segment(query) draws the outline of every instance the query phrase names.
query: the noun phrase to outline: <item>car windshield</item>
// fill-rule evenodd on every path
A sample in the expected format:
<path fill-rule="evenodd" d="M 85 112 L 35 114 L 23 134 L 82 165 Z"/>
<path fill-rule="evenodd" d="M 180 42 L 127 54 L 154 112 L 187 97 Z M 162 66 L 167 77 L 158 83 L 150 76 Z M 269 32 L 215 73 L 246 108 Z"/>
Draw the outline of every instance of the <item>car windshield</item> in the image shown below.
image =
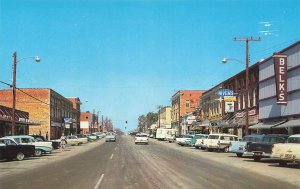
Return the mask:
<path fill-rule="evenodd" d="M 289 143 L 300 143 L 300 137 L 289 137 L 287 141 Z"/>

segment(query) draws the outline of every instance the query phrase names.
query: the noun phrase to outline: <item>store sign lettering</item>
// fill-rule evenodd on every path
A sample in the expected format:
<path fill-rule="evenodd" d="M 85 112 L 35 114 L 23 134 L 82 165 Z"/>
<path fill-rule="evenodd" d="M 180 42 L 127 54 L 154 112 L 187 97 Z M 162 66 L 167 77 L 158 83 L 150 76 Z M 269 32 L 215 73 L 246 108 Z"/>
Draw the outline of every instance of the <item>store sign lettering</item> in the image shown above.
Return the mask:
<path fill-rule="evenodd" d="M 275 75 L 276 89 L 277 99 L 277 103 L 280 104 L 286 105 L 287 103 L 287 55 L 281 54 L 275 54 L 274 56 L 273 54 L 274 63 Z"/>

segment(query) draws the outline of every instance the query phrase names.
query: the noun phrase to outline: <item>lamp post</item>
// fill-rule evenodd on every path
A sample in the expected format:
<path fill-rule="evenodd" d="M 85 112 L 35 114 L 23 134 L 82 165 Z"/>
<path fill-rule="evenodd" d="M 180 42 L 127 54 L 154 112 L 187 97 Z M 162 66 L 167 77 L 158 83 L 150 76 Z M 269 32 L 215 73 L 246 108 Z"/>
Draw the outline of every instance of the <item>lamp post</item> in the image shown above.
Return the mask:
<path fill-rule="evenodd" d="M 248 94 L 249 86 L 249 69 L 248 62 L 247 60 L 246 62 L 246 68 L 245 72 L 246 70 L 245 79 L 246 85 L 245 89 L 246 93 L 245 98 L 245 135 L 248 135 L 249 116 L 248 99 L 249 92 Z M 240 63 L 244 63 L 243 62 L 237 59 L 233 58 L 223 58 L 222 61 L 223 64 L 226 64 L 228 60 L 231 60 L 236 61 Z M 248 60 L 248 58 L 246 59 Z"/>
<path fill-rule="evenodd" d="M 17 54 L 15 51 L 13 54 L 13 80 L 12 87 L 13 97 L 12 114 L 12 135 L 15 135 L 15 117 L 16 101 L 16 75 L 17 63 L 25 59 L 34 58 L 36 62 L 40 62 L 40 58 L 37 56 L 33 56 L 22 58 L 18 60 L 17 59 Z"/>

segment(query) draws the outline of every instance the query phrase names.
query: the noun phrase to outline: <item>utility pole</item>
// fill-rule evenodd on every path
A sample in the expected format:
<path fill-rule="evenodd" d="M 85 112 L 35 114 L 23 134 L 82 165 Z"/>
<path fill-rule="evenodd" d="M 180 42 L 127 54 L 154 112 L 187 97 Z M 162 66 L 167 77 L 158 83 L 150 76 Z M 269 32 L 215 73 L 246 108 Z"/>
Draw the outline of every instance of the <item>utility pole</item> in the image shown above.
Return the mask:
<path fill-rule="evenodd" d="M 17 63 L 17 54 L 18 53 L 14 52 L 13 57 L 13 82 L 12 87 L 13 97 L 12 114 L 12 132 L 11 134 L 12 136 L 15 135 L 15 117 L 16 101 L 16 71 L 17 67 L 16 69 Z"/>
<path fill-rule="evenodd" d="M 261 39 L 260 37 L 255 39 L 256 38 L 251 37 L 249 38 L 234 38 L 234 41 L 239 42 L 246 42 L 246 77 L 245 75 L 246 84 L 245 91 L 246 89 L 245 102 L 245 135 L 248 135 L 249 133 L 248 129 L 249 121 L 249 109 L 248 105 L 249 87 L 249 54 L 248 43 L 250 42 L 254 42 L 261 41 Z"/>

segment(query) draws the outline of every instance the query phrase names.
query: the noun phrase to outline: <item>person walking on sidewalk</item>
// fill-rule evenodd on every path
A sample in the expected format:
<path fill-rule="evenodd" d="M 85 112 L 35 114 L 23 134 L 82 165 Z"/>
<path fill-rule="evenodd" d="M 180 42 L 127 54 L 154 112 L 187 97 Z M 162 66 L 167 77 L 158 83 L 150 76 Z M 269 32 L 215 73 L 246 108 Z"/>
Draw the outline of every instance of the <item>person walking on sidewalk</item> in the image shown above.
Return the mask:
<path fill-rule="evenodd" d="M 60 139 L 61 140 L 60 144 L 62 151 L 65 151 L 66 145 L 67 144 L 66 137 L 65 138 L 64 133 L 62 133 L 62 135 Z"/>

